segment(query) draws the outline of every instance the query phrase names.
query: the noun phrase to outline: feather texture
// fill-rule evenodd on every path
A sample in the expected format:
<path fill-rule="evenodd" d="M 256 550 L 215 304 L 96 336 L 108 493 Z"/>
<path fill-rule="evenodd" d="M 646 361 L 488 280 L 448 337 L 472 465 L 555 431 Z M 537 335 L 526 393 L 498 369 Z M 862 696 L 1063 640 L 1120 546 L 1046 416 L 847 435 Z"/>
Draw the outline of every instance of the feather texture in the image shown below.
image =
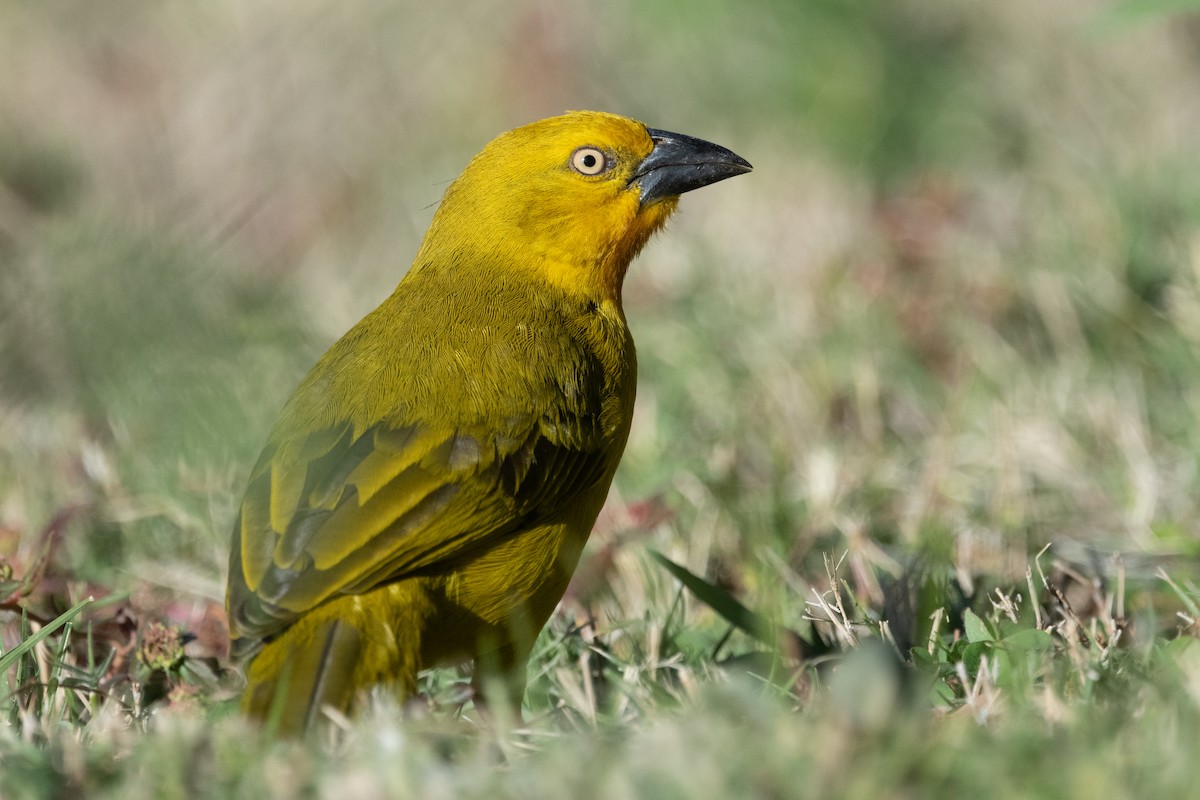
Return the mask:
<path fill-rule="evenodd" d="M 490 143 L 449 188 L 409 272 L 386 301 L 356 325 L 321 358 L 289 399 L 253 469 L 233 534 L 227 602 L 233 653 L 248 662 L 244 709 L 257 717 L 277 716 L 282 731 L 295 734 L 312 727 L 323 705 L 350 711 L 360 690 L 385 682 L 401 693 L 413 691 L 417 669 L 471 656 L 499 671 L 512 701 L 519 704 L 531 642 L 562 595 L 604 499 L 630 431 L 637 362 L 621 304 L 621 286 L 630 260 L 676 208 L 670 185 L 697 186 L 692 160 L 676 164 L 642 123 L 607 114 L 577 112 L 513 130 Z M 658 154 L 652 202 L 639 186 L 651 154 Z M 716 148 L 735 173 L 732 153 Z"/>

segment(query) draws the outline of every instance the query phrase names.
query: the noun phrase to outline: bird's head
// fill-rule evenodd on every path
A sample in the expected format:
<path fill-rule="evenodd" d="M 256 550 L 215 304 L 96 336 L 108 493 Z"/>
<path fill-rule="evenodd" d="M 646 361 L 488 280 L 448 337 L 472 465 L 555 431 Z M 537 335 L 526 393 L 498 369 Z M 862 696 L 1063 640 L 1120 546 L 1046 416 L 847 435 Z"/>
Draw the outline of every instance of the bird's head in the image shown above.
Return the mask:
<path fill-rule="evenodd" d="M 431 226 L 415 266 L 439 262 L 469 269 L 472 264 L 486 264 L 488 269 L 536 270 L 539 277 L 571 292 L 620 305 L 620 291 L 627 265 L 674 210 L 681 193 L 751 170 L 750 164 L 729 150 L 703 140 L 650 128 L 635 120 L 600 112 L 573 112 L 511 130 L 490 142 L 448 189 Z"/>

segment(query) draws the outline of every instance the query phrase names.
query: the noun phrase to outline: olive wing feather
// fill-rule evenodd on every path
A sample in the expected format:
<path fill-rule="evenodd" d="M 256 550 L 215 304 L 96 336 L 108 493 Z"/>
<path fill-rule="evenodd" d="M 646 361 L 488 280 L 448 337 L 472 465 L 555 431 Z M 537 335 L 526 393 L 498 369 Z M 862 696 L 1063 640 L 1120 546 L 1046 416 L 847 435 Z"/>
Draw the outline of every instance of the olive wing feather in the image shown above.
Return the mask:
<path fill-rule="evenodd" d="M 607 465 L 602 450 L 587 447 L 579 436 L 562 436 L 532 416 L 513 420 L 503 428 L 445 428 L 420 424 L 377 424 L 357 434 L 349 423 L 316 431 L 291 448 L 267 447 L 254 468 L 235 530 L 231 557 L 228 608 L 235 656 L 248 656 L 308 611 L 335 596 L 360 593 L 461 557 L 556 510 L 603 477 Z"/>

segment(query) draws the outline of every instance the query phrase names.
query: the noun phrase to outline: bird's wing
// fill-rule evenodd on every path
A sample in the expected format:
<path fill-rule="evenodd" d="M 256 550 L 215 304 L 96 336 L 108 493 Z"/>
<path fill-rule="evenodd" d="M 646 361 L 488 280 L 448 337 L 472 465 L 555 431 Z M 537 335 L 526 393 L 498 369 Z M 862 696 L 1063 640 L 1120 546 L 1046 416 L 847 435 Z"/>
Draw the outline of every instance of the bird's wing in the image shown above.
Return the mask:
<path fill-rule="evenodd" d="M 288 448 L 268 445 L 252 474 L 235 531 L 231 559 L 228 609 L 236 655 L 248 655 L 262 642 L 279 634 L 301 615 L 334 596 L 358 593 L 465 555 L 555 509 L 601 479 L 607 467 L 603 452 L 531 416 L 512 420 L 498 432 L 494 427 L 450 428 L 421 424 L 379 424 L 357 433 L 349 423 L 314 432 Z"/>

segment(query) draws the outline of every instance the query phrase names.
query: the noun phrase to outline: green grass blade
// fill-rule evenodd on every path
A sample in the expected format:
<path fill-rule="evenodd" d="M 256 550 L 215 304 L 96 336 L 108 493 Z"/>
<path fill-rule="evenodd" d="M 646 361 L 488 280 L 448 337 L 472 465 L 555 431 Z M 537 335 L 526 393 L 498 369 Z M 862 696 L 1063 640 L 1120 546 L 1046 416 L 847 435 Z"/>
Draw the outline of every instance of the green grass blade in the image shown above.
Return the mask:
<path fill-rule="evenodd" d="M 767 619 L 748 608 L 723 590 L 705 579 L 700 577 L 656 551 L 650 551 L 652 556 L 702 602 L 706 603 L 724 619 L 761 642 L 773 647 L 776 643 L 774 627 Z"/>
<path fill-rule="evenodd" d="M 94 598 L 88 597 L 77 604 L 35 633 L 24 640 L 10 651 L 0 656 L 0 672 L 5 671 L 25 654 L 31 652 L 36 645 L 53 634 L 76 618 L 85 608 L 94 602 Z"/>

